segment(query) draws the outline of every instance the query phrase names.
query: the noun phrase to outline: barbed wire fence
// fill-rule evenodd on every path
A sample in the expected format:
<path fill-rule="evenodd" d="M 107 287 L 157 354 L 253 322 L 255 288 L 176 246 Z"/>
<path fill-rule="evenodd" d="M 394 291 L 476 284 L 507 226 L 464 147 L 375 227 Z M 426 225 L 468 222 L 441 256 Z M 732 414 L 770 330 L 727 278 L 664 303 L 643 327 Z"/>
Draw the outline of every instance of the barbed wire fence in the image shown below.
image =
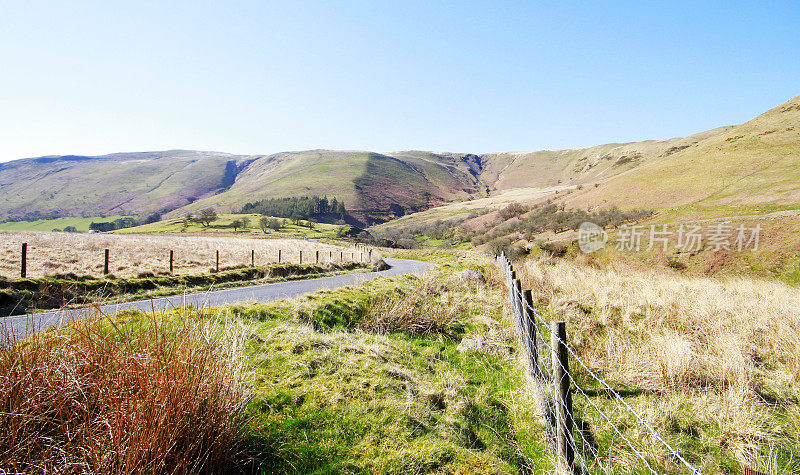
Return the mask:
<path fill-rule="evenodd" d="M 511 262 L 502 254 L 496 258 L 505 275 L 511 309 L 528 369 L 539 411 L 546 428 L 546 437 L 560 471 L 567 473 L 591 474 L 644 473 L 657 474 L 652 456 L 648 459 L 639 439 L 650 439 L 650 445 L 658 447 L 661 463 L 674 465 L 669 471 L 701 475 L 701 471 L 687 460 L 679 450 L 667 442 L 651 424 L 624 399 L 623 395 L 612 387 L 583 361 L 568 342 L 566 326 L 562 321 L 545 321 L 533 305 L 532 291 L 523 289 Z M 638 427 L 636 440 L 627 434 L 634 425 Z M 616 407 L 601 407 L 601 398 Z M 572 361 L 581 372 L 569 370 Z M 600 434 L 607 435 L 602 441 L 597 438 Z M 580 408 L 580 414 L 574 411 L 575 406 Z"/>

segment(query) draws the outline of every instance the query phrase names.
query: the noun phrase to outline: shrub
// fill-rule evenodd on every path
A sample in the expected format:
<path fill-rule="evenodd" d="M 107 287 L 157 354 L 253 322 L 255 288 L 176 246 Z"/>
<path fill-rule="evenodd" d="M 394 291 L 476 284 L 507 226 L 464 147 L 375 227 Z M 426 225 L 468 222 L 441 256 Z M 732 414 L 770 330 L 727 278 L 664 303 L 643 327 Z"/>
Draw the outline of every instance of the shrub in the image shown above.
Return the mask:
<path fill-rule="evenodd" d="M 514 202 L 501 209 L 498 213 L 499 217 L 506 220 L 516 217 L 527 212 L 530 208 L 520 203 Z"/>

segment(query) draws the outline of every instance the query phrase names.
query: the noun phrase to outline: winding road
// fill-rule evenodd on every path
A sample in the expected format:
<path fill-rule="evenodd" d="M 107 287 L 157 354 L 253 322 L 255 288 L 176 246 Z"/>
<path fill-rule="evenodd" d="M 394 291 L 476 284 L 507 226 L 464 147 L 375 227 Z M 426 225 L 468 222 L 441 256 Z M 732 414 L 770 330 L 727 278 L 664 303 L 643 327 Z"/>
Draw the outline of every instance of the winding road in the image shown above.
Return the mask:
<path fill-rule="evenodd" d="M 62 309 L 54 311 L 0 318 L 0 332 L 12 334 L 18 338 L 23 338 L 33 332 L 98 313 L 111 314 L 122 310 L 163 311 L 189 304 L 198 307 L 215 307 L 232 303 L 246 301 L 267 302 L 296 297 L 326 289 L 333 289 L 360 284 L 378 277 L 388 277 L 406 274 L 418 274 L 435 265 L 427 262 L 403 259 L 384 258 L 385 262 L 392 267 L 384 271 L 348 274 L 319 278 L 257 285 L 245 287 L 156 298 L 145 300 L 108 304 L 97 307 L 74 309 Z"/>

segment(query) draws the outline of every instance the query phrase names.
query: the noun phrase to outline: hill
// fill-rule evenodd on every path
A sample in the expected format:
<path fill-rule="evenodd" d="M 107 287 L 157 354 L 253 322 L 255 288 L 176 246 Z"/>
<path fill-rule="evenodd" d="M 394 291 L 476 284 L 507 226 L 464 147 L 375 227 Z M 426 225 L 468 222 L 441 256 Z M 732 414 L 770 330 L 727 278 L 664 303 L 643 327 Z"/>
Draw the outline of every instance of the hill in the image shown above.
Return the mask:
<path fill-rule="evenodd" d="M 741 125 L 730 128 L 696 143 L 663 159 L 644 164 L 631 173 L 617 176 L 595 189 L 584 190 L 569 197 L 566 202 L 571 206 L 617 205 L 624 207 L 681 208 L 670 213 L 694 217 L 735 214 L 750 212 L 758 213 L 796 207 L 800 199 L 800 95 Z"/>
<path fill-rule="evenodd" d="M 321 150 L 282 153 L 266 156 L 246 156 L 209 152 L 175 150 L 160 152 L 122 153 L 95 157 L 79 156 L 52 156 L 18 160 L 0 164 L 0 220 L 31 220 L 69 216 L 98 216 L 163 212 L 175 217 L 209 206 L 225 212 L 238 211 L 245 203 L 267 198 L 318 195 L 334 196 L 344 201 L 358 225 L 386 219 L 486 192 L 470 165 L 470 159 L 454 154 L 437 154 L 426 152 L 401 152 L 391 155 L 370 152 Z"/>
<path fill-rule="evenodd" d="M 472 172 L 466 160 L 457 155 L 422 152 L 401 152 L 390 154 L 356 151 L 314 150 L 310 151 L 282 153 L 258 158 L 245 167 L 228 191 L 198 201 L 176 211 L 173 215 L 212 206 L 227 211 L 238 210 L 245 203 L 267 198 L 313 195 L 332 196 L 344 201 L 347 208 L 360 224 L 381 221 L 455 200 L 462 200 L 479 193 L 482 187 L 479 180 Z"/>
<path fill-rule="evenodd" d="M 406 216 L 405 221 L 438 219 L 459 212 L 501 207 L 509 196 L 521 196 L 521 201 L 564 200 L 569 207 L 611 206 L 656 208 L 688 216 L 772 211 L 795 207 L 800 197 L 800 95 L 742 125 L 717 128 L 683 138 L 611 144 L 575 149 L 493 153 L 480 155 L 415 151 L 388 152 L 314 150 L 263 155 L 233 155 L 224 153 L 177 150 L 158 152 L 122 153 L 96 157 L 76 156 L 50 156 L 0 163 L 0 221 L 74 216 L 143 215 L 159 211 L 172 219 L 208 206 L 223 212 L 238 212 L 245 203 L 268 198 L 325 195 L 343 200 L 352 217 L 351 224 L 370 225 Z M 418 215 L 412 214 L 447 204 L 447 208 Z"/>
<path fill-rule="evenodd" d="M 0 220 L 30 220 L 70 216 L 92 217 L 97 216 L 143 214 L 179 208 L 204 197 L 227 189 L 233 182 L 239 170 L 255 158 L 214 152 L 174 150 L 161 152 L 121 153 L 94 157 L 72 155 L 43 157 L 0 163 Z"/>
<path fill-rule="evenodd" d="M 486 154 L 481 157 L 484 165 L 480 177 L 485 182 L 491 184 L 492 191 L 528 187 L 537 188 L 602 182 L 651 162 L 662 160 L 678 152 L 730 129 L 730 127 L 722 127 L 682 138 L 623 143 L 613 143 L 585 148 L 554 150 L 546 150 L 531 152 L 510 152 Z"/>

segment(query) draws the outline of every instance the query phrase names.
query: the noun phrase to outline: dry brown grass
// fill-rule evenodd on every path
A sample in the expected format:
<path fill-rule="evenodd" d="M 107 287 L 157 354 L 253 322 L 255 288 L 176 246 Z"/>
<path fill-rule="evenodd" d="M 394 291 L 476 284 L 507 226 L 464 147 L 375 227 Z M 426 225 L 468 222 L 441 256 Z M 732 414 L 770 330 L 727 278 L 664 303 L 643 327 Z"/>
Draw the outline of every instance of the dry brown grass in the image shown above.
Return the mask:
<path fill-rule="evenodd" d="M 232 469 L 241 432 L 241 414 L 246 401 L 242 375 L 243 347 L 242 334 L 199 319 L 168 320 L 164 317 L 117 323 L 102 318 L 80 321 L 63 330 L 42 333 L 21 342 L 7 342 L 0 356 L 0 467 L 5 470 L 29 473 L 179 473 L 218 472 Z"/>
<path fill-rule="evenodd" d="M 380 295 L 372 299 L 367 307 L 364 318 L 358 328 L 372 333 L 385 334 L 396 332 L 404 332 L 412 334 L 449 334 L 455 326 L 459 325 L 458 318 L 468 312 L 466 302 L 456 300 L 456 295 L 445 283 L 428 272 L 415 284 L 412 291 L 394 290 Z"/>
<path fill-rule="evenodd" d="M 255 250 L 255 265 L 265 265 L 277 261 L 278 249 L 282 250 L 282 262 L 298 262 L 299 251 L 303 250 L 304 262 L 308 262 L 315 257 L 315 251 L 319 249 L 321 262 L 329 262 L 331 250 L 335 261 L 339 260 L 341 251 L 345 252 L 344 261 L 359 260 L 360 254 L 351 255 L 355 250 L 310 241 L 291 239 L 268 239 L 248 237 L 231 237 L 200 235 L 186 236 L 166 235 L 128 235 L 25 232 L 0 232 L 0 275 L 8 277 L 19 277 L 21 243 L 28 242 L 28 276 L 34 278 L 66 273 L 99 276 L 103 273 L 104 249 L 110 249 L 110 272 L 118 277 L 134 277 L 142 273 L 153 273 L 169 271 L 169 251 L 174 250 L 174 268 L 176 274 L 203 273 L 214 267 L 216 250 L 220 251 L 220 266 L 230 267 L 250 264 L 251 250 Z"/>
<path fill-rule="evenodd" d="M 531 259 L 523 268 L 523 284 L 532 288 L 537 299 L 554 317 L 567 320 L 571 342 L 589 365 L 602 372 L 613 381 L 660 394 L 661 410 L 654 413 L 656 418 L 690 401 L 699 416 L 721 428 L 720 445 L 741 462 L 754 464 L 759 450 L 773 442 L 780 425 L 771 419 L 775 404 L 785 409 L 795 408 L 800 392 L 797 385 L 800 380 L 800 290 L 780 283 L 741 278 L 715 279 L 683 276 L 665 271 L 637 270 L 620 266 L 600 269 L 596 264 L 561 261 L 546 263 Z"/>

